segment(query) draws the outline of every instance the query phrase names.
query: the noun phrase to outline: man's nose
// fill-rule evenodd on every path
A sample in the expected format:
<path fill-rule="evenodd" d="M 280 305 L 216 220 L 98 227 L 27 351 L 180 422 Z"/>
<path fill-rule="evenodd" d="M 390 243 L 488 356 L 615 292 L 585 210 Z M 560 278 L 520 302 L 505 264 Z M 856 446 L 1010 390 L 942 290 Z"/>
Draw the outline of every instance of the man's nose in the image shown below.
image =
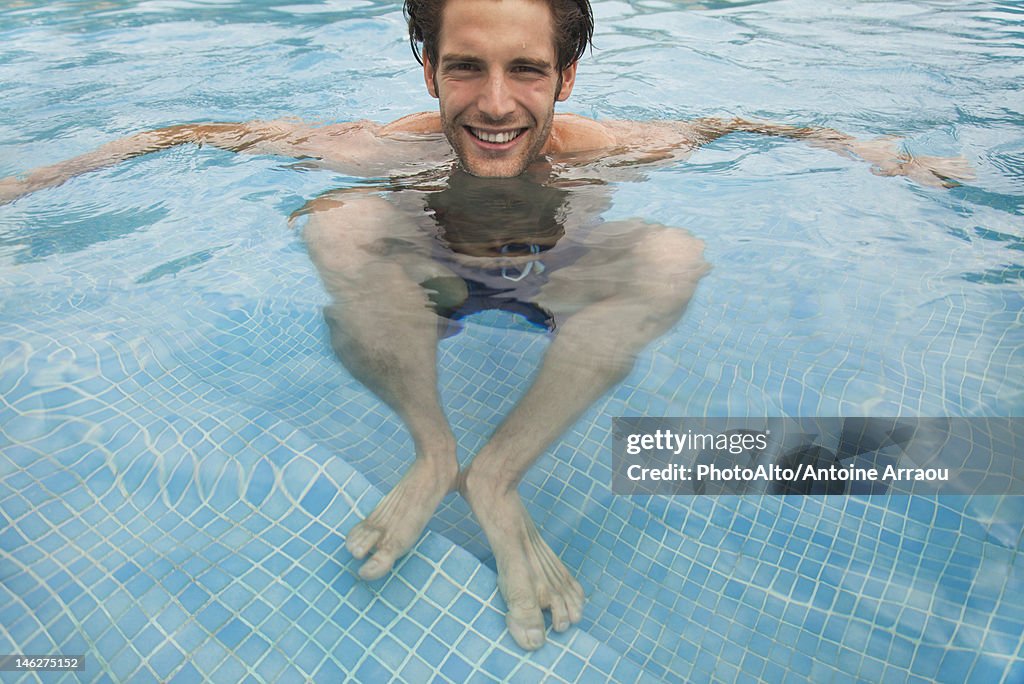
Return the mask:
<path fill-rule="evenodd" d="M 515 104 L 509 84 L 504 74 L 493 74 L 489 76 L 478 105 L 481 112 L 494 119 L 501 119 L 512 113 L 515 109 Z"/>

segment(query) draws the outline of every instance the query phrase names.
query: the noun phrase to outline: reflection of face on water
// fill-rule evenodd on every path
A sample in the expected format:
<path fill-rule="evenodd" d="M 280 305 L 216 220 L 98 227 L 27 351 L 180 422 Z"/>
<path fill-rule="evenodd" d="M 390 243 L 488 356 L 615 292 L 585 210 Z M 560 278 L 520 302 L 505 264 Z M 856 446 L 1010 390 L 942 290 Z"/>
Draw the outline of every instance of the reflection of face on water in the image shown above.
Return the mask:
<path fill-rule="evenodd" d="M 524 176 L 509 178 L 480 178 L 456 169 L 450 177 L 446 189 L 428 194 L 426 204 L 439 228 L 437 238 L 453 251 L 474 256 L 521 256 L 548 250 L 562 237 L 568 208 L 568 191 L 539 183 Z"/>

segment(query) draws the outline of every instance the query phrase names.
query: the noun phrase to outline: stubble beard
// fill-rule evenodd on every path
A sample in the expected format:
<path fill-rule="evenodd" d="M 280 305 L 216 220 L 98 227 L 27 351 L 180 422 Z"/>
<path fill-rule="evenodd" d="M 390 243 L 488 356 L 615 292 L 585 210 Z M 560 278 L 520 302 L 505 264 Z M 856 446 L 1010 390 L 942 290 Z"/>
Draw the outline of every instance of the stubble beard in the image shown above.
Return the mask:
<path fill-rule="evenodd" d="M 465 124 L 457 117 L 453 120 L 449 118 L 442 106 L 440 113 L 443 132 L 457 156 L 460 165 L 466 172 L 479 177 L 514 177 L 523 174 L 531 164 L 538 159 L 551 131 L 553 116 L 553 108 L 548 114 L 542 128 L 537 128 L 535 120 L 522 135 L 532 137 L 530 141 L 520 141 L 520 145 L 526 143 L 528 147 L 507 158 L 501 157 L 488 158 L 485 151 L 466 149 L 473 144 L 462 136 L 472 136 L 464 129 Z M 486 124 L 495 127 L 501 127 L 501 122 Z"/>

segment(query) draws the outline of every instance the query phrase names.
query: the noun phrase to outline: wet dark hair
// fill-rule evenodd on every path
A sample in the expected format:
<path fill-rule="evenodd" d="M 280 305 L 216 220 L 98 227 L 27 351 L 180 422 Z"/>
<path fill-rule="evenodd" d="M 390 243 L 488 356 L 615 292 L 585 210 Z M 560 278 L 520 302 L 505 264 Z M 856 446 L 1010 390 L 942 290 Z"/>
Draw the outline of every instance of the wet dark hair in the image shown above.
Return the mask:
<path fill-rule="evenodd" d="M 557 68 L 561 71 L 580 59 L 592 41 L 594 25 L 593 15 L 589 0 L 535 0 L 547 3 L 552 13 L 555 37 Z M 437 63 L 438 38 L 441 28 L 442 14 L 446 0 L 404 0 L 404 12 L 408 21 L 410 45 L 417 61 L 422 65 L 424 56 L 436 67 Z"/>

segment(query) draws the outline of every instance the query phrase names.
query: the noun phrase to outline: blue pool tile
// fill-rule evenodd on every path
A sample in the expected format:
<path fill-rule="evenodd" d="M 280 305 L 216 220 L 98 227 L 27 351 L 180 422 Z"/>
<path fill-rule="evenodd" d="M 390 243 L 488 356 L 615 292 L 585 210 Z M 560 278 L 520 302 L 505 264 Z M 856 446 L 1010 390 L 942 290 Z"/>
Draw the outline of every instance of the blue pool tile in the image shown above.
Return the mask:
<path fill-rule="evenodd" d="M 292 594 L 280 608 L 282 614 L 293 620 L 297 620 L 308 608 L 308 603 L 298 596 Z"/>
<path fill-rule="evenodd" d="M 61 614 L 56 620 L 52 621 L 47 624 L 47 632 L 54 644 L 67 644 L 76 638 L 81 639 L 77 625 L 65 614 Z"/>
<path fill-rule="evenodd" d="M 156 623 L 167 633 L 173 633 L 190 620 L 191 616 L 175 604 L 171 603 L 167 603 L 159 613 L 156 618 Z"/>
<path fill-rule="evenodd" d="M 133 681 L 133 676 L 141 661 L 134 649 L 129 648 L 122 650 L 108 660 L 111 669 L 117 681 Z"/>
<path fill-rule="evenodd" d="M 288 625 L 277 639 L 277 646 L 291 658 L 303 648 L 309 641 L 308 635 L 301 629 L 294 625 Z"/>
<path fill-rule="evenodd" d="M 941 665 L 944 653 L 942 648 L 926 644 L 922 644 L 917 647 L 913 663 L 912 669 L 914 673 L 920 676 L 933 679 L 937 676 L 940 665 Z"/>
<path fill-rule="evenodd" d="M 346 603 L 342 603 L 332 614 L 331 619 L 340 626 L 347 629 L 351 625 L 358 619 L 359 615 L 351 606 Z"/>
<path fill-rule="evenodd" d="M 441 641 L 437 639 L 431 634 L 427 634 L 417 649 L 417 654 L 433 667 L 439 667 L 447 654 L 448 650 Z"/>
<path fill-rule="evenodd" d="M 409 644 L 415 644 L 424 632 L 417 624 L 408 618 L 403 617 L 394 624 L 391 629 L 391 633 L 402 643 Z"/>
<path fill-rule="evenodd" d="M 451 613 L 457 618 L 466 623 L 470 623 L 480 611 L 482 607 L 481 603 L 475 598 L 468 594 L 462 593 L 450 608 Z"/>
<path fill-rule="evenodd" d="M 139 573 L 124 583 L 127 590 L 135 597 L 143 597 L 154 586 L 155 582 L 147 573 Z"/>
<path fill-rule="evenodd" d="M 350 628 L 349 635 L 352 637 L 366 648 L 370 647 L 381 633 L 381 629 L 368 620 L 360 619 Z"/>
<path fill-rule="evenodd" d="M 169 680 L 169 684 L 191 684 L 203 680 L 203 676 L 196 668 L 193 664 L 186 662 L 183 667 L 176 672 L 173 677 Z"/>
<path fill-rule="evenodd" d="M 803 653 L 794 652 L 789 662 L 793 672 L 806 676 L 811 673 L 811 668 L 814 662 L 811 658 Z"/>
<path fill-rule="evenodd" d="M 346 600 L 356 609 L 361 611 L 365 611 L 375 599 L 375 595 L 371 593 L 369 587 L 365 584 L 357 583 L 353 577 L 351 588 L 345 595 Z"/>
<path fill-rule="evenodd" d="M 868 681 L 885 681 L 883 674 L 885 670 L 885 665 L 884 661 L 867 658 L 861 661 L 860 675 Z"/>
<path fill-rule="evenodd" d="M 467 662 L 476 664 L 488 650 L 493 642 L 471 631 L 468 630 L 455 646 L 455 649 Z"/>
<path fill-rule="evenodd" d="M 453 652 L 444 660 L 439 670 L 443 675 L 456 682 L 464 681 L 469 675 L 472 669 L 457 653 Z"/>
<path fill-rule="evenodd" d="M 391 672 L 371 655 L 367 655 L 365 659 L 355 674 L 358 681 L 373 682 L 377 681 L 382 682 L 391 680 Z"/>
<path fill-rule="evenodd" d="M 197 620 L 209 633 L 216 633 L 223 626 L 227 623 L 231 616 L 231 612 L 226 609 L 219 601 L 214 600 L 197 615 Z"/>
<path fill-rule="evenodd" d="M 228 657 L 213 673 L 211 680 L 228 682 L 231 681 L 241 681 L 247 672 L 245 666 L 236 659 L 232 657 Z"/>
<path fill-rule="evenodd" d="M 473 623 L 473 628 L 482 634 L 495 634 L 499 633 L 505 629 L 505 616 L 491 607 L 485 607 L 479 614 Z"/>
<path fill-rule="evenodd" d="M 373 602 L 366 612 L 367 616 L 380 626 L 389 626 L 399 614 L 383 600 L 379 600 Z"/>
<path fill-rule="evenodd" d="M 402 681 L 413 682 L 422 682 L 431 681 L 433 673 L 432 669 L 421 659 L 413 654 L 409 659 L 399 673 L 398 673 Z"/>
<path fill-rule="evenodd" d="M 307 641 L 298 651 L 294 657 L 295 664 L 306 673 L 311 674 L 317 670 L 325 657 L 325 652 L 319 645 L 312 641 Z"/>
<path fill-rule="evenodd" d="M 318 630 L 323 623 L 323 615 L 316 610 L 311 608 L 304 613 L 298 620 L 297 625 L 307 633 L 312 634 Z M 324 605 L 321 607 L 329 609 L 330 605 Z"/>
<path fill-rule="evenodd" d="M 481 665 L 485 670 L 502 680 L 508 677 L 513 670 L 520 663 L 520 658 L 515 656 L 499 647 L 491 651 L 483 661 Z"/>
<path fill-rule="evenodd" d="M 402 562 L 401 571 L 403 576 L 410 582 L 418 585 L 427 583 L 426 582 L 434 572 L 434 568 L 422 558 L 417 555 L 412 555 Z"/>
<path fill-rule="evenodd" d="M 235 649 L 241 641 L 251 633 L 250 629 L 247 625 L 237 618 L 232 618 L 216 631 L 216 635 L 219 640 L 230 649 Z"/>
<path fill-rule="evenodd" d="M 150 624 L 145 627 L 136 635 L 132 639 L 132 646 L 137 649 L 141 654 L 149 654 L 154 652 L 160 645 L 164 643 L 164 638 L 161 631 Z"/>
<path fill-rule="evenodd" d="M 344 636 L 338 643 L 332 651 L 332 656 L 337 659 L 341 667 L 347 672 L 354 671 L 358 662 L 364 653 L 365 648 L 348 636 Z"/>
<path fill-rule="evenodd" d="M 1022 681 L 1020 677 L 1015 676 L 1015 673 L 1024 674 L 1024 661 L 1008 662 L 1002 659 L 980 656 L 973 665 L 968 681 L 975 682 L 992 682 L 1003 681 L 1007 682 Z M 1007 665 L 1010 665 L 1010 672 L 1007 674 Z"/>
<path fill-rule="evenodd" d="M 966 681 L 968 675 L 978 657 L 975 652 L 955 649 L 950 649 L 945 652 L 938 670 L 938 680 L 954 682 Z"/>
<path fill-rule="evenodd" d="M 260 591 L 261 600 L 265 601 L 271 606 L 279 610 L 282 605 L 293 596 L 294 591 L 279 581 L 275 581 Z"/>
<path fill-rule="evenodd" d="M 185 656 L 172 644 L 166 643 L 155 652 L 148 660 L 149 665 L 160 679 L 166 681 L 171 673 L 185 662 Z"/>
<path fill-rule="evenodd" d="M 249 624 L 256 625 L 260 624 L 272 613 L 272 608 L 260 599 L 256 599 L 244 606 L 241 615 Z M 242 605 L 244 602 L 239 602 L 232 605 Z"/>
<path fill-rule="evenodd" d="M 499 680 L 488 674 L 479 670 L 475 670 L 465 681 L 469 684 L 498 684 Z"/>
<path fill-rule="evenodd" d="M 577 656 L 567 651 L 563 655 L 557 662 L 554 668 L 556 675 L 568 681 L 576 681 L 584 665 L 584 661 Z"/>
<path fill-rule="evenodd" d="M 346 673 L 334 662 L 329 658 L 324 660 L 313 674 L 313 681 L 328 684 L 334 682 L 341 682 L 345 680 Z"/>
<path fill-rule="evenodd" d="M 641 672 L 639 666 L 624 659 L 620 659 L 617 664 L 612 673 L 612 678 L 617 681 L 637 681 Z"/>
<path fill-rule="evenodd" d="M 1008 635 L 1016 635 L 1020 634 L 1023 622 L 1020 618 L 1014 619 L 997 616 L 992 617 L 991 624 L 991 629 Z"/>
<path fill-rule="evenodd" d="M 465 630 L 465 625 L 447 615 L 442 615 L 433 628 L 434 633 L 441 639 L 450 644 L 455 642 Z"/>
<path fill-rule="evenodd" d="M 305 495 L 300 502 L 301 506 L 312 515 L 319 515 L 337 494 L 338 490 L 336 486 L 328 480 L 325 476 L 320 475 L 309 488 Z"/>
<path fill-rule="evenodd" d="M 471 564 L 465 563 L 457 554 L 452 554 L 442 562 L 441 566 L 443 571 L 455 585 L 463 586 L 468 582 L 475 569 Z"/>

